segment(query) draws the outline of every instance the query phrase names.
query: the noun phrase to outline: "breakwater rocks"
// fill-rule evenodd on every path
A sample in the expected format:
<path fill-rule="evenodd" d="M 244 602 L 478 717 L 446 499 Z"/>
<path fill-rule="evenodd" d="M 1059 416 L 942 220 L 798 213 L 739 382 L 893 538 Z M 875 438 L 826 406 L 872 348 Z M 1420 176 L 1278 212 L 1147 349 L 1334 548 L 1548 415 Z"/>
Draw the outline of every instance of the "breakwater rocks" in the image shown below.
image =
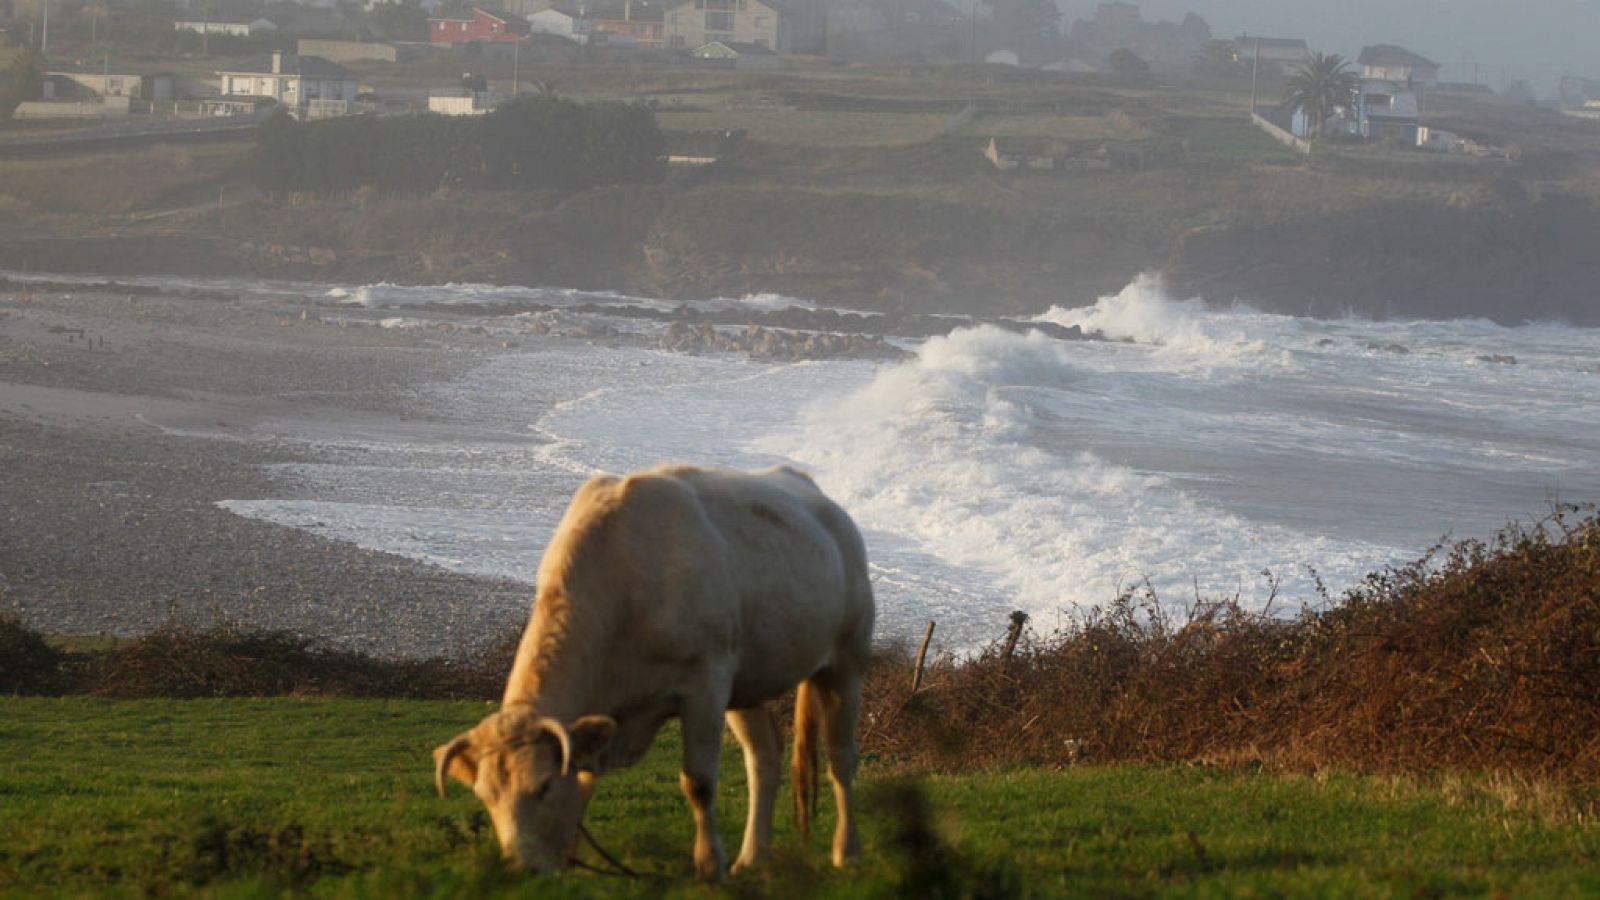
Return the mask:
<path fill-rule="evenodd" d="M 707 313 L 683 307 L 671 313 L 666 327 L 659 336 L 658 347 L 684 353 L 739 352 L 758 360 L 781 361 L 852 359 L 896 361 L 915 355 L 892 342 L 890 338 L 914 340 L 946 335 L 957 329 L 989 325 L 1016 332 L 1038 331 L 1057 340 L 1086 340 L 1080 329 L 1043 322 L 911 314 L 874 315 L 794 306 L 774 311 L 731 310 Z"/>
<path fill-rule="evenodd" d="M 741 352 L 756 360 L 781 361 L 855 359 L 894 361 L 907 358 L 913 354 L 890 343 L 880 336 L 826 332 L 808 333 L 751 325 L 742 331 L 721 331 L 709 323 L 694 324 L 675 320 L 660 333 L 657 346 L 674 352 L 695 354 L 711 352 Z"/>

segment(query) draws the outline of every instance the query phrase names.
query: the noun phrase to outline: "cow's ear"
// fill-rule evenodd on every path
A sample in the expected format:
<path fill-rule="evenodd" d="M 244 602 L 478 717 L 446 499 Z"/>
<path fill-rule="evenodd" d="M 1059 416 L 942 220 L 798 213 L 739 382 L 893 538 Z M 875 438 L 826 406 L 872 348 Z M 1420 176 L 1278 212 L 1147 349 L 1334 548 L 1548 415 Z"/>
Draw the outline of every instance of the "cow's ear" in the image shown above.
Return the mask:
<path fill-rule="evenodd" d="M 592 767 L 597 756 L 607 748 L 615 735 L 617 724 L 611 717 L 599 715 L 588 715 L 580 718 L 573 723 L 570 729 L 572 748 L 572 758 L 574 766 L 581 769 Z"/>
<path fill-rule="evenodd" d="M 471 787 L 476 781 L 478 754 L 472 740 L 472 731 L 460 734 L 450 742 L 436 748 L 433 753 L 436 764 L 436 788 L 442 798 L 445 794 L 445 775 L 451 775 Z"/>

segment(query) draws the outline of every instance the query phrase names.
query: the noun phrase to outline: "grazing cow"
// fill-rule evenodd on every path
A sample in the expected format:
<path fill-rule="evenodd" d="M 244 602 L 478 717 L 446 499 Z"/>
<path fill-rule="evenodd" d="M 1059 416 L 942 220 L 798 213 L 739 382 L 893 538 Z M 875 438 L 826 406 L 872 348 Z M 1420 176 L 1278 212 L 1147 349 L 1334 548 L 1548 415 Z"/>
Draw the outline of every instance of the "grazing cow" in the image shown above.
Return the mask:
<path fill-rule="evenodd" d="M 782 739 L 768 703 L 796 684 L 794 780 L 796 809 L 804 832 L 815 789 L 814 748 L 819 725 L 838 810 L 832 853 L 836 866 L 855 860 L 860 852 L 850 795 L 857 763 L 856 726 L 875 613 L 863 542 L 847 513 L 823 495 L 808 475 L 787 467 L 756 473 L 674 466 L 618 478 L 600 475 L 579 488 L 541 562 L 535 606 L 509 677 L 501 710 L 435 751 L 437 787 L 442 797 L 447 773 L 470 785 L 488 807 L 503 853 L 517 864 L 545 870 L 572 863 L 582 817 L 598 776 L 641 760 L 664 721 L 676 717 L 683 723 L 681 786 L 695 819 L 694 864 L 701 877 L 717 878 L 727 866 L 713 807 L 725 718 L 742 745 L 749 782 L 749 814 L 735 871 L 760 863 L 769 854 Z"/>

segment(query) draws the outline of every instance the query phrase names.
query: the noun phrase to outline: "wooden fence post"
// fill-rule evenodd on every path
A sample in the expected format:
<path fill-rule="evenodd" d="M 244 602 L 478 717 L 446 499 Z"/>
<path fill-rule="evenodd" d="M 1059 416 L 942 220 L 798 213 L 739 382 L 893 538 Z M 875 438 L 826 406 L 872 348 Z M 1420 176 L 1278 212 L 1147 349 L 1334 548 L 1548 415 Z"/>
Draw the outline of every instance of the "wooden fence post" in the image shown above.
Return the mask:
<path fill-rule="evenodd" d="M 1025 612 L 1019 611 L 1013 611 L 1010 616 L 1010 623 L 1007 636 L 1002 655 L 1003 659 L 1008 660 L 1012 658 L 1023 628 L 1030 617 Z"/>
<path fill-rule="evenodd" d="M 911 690 L 914 695 L 919 689 L 923 677 L 926 655 L 937 623 L 930 619 L 916 657 Z"/>

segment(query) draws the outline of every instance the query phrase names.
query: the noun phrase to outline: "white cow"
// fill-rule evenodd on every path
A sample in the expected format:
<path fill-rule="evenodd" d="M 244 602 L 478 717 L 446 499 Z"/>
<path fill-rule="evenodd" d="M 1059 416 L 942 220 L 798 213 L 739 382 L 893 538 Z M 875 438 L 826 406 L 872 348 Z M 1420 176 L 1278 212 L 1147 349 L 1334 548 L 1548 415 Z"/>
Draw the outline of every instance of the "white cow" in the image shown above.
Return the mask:
<path fill-rule="evenodd" d="M 780 775 L 781 736 L 767 703 L 797 684 L 794 789 L 803 831 L 814 790 L 814 738 L 819 724 L 838 810 L 832 853 L 835 866 L 857 859 L 861 853 L 850 799 L 857 762 L 856 725 L 875 612 L 863 542 L 848 514 L 822 494 L 808 475 L 786 467 L 755 473 L 673 466 L 627 476 L 593 478 L 576 493 L 540 565 L 536 602 L 506 686 L 502 710 L 435 750 L 437 787 L 443 796 L 447 772 L 471 786 L 490 812 L 504 854 L 518 864 L 545 870 L 572 862 L 583 813 L 598 774 L 637 763 L 667 719 L 681 719 L 683 736 L 682 788 L 696 820 L 694 863 L 701 877 L 718 877 L 727 865 L 713 806 L 725 717 L 743 747 L 749 783 L 749 815 L 736 870 L 760 863 L 770 852 L 772 819 Z"/>

